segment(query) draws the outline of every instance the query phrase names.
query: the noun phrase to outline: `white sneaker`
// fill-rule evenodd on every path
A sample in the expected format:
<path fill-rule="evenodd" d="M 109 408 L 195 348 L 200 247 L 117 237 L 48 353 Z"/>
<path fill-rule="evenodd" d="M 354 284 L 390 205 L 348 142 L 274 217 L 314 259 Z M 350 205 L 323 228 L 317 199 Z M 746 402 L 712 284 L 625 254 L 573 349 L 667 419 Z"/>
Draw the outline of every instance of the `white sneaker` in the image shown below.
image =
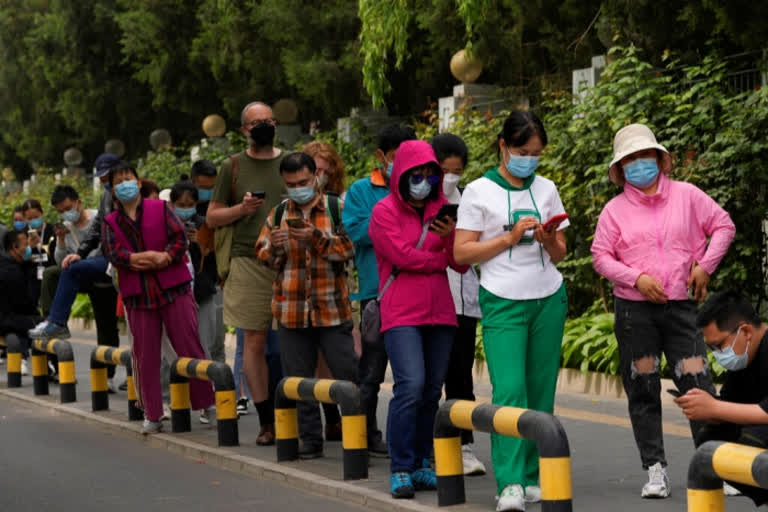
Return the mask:
<path fill-rule="evenodd" d="M 22 358 L 21 367 L 21 376 L 25 376 L 29 375 L 29 368 L 27 360 L 23 359 Z"/>
<path fill-rule="evenodd" d="M 742 495 L 742 492 L 725 482 L 724 481 L 723 488 L 725 497 L 726 496 L 738 496 Z"/>
<path fill-rule="evenodd" d="M 462 458 L 464 471 L 464 475 L 483 475 L 486 473 L 486 469 L 483 463 L 477 459 L 477 458 L 473 453 L 470 445 L 462 445 Z"/>
<path fill-rule="evenodd" d="M 525 511 L 525 501 L 523 487 L 519 484 L 510 484 L 503 489 L 500 496 L 497 497 L 496 512 L 509 511 Z"/>
<path fill-rule="evenodd" d="M 649 481 L 644 485 L 641 494 L 641 498 L 658 499 L 668 498 L 671 494 L 669 481 L 666 470 L 660 463 L 657 463 L 648 468 Z"/>
<path fill-rule="evenodd" d="M 526 486 L 524 491 L 525 497 L 525 503 L 537 503 L 541 501 L 541 490 L 539 486 L 531 485 L 533 486 Z"/>
<path fill-rule="evenodd" d="M 153 434 L 161 432 L 163 428 L 161 421 L 152 421 L 145 419 L 142 428 L 141 433 L 144 435 Z"/>
<path fill-rule="evenodd" d="M 117 389 L 114 383 L 114 379 L 113 378 L 109 378 L 107 382 L 108 384 L 108 393 L 112 394 L 116 394 L 117 393 Z"/>
<path fill-rule="evenodd" d="M 164 403 L 163 406 L 163 414 L 160 419 L 161 421 L 165 421 L 170 420 L 171 416 L 171 410 L 169 406 L 169 405 Z"/>
<path fill-rule="evenodd" d="M 200 423 L 207 425 L 211 424 L 216 425 L 216 410 L 215 406 L 208 407 L 210 408 L 200 410 L 200 414 L 199 419 Z"/>

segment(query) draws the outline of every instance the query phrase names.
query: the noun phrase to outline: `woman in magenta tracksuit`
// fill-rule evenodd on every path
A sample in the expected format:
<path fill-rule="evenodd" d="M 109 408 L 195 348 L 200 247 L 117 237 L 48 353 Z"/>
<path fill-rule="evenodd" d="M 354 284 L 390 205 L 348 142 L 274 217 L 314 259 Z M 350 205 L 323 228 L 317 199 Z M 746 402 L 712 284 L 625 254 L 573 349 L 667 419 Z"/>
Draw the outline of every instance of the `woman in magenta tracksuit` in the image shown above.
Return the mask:
<path fill-rule="evenodd" d="M 706 363 L 704 343 L 695 324 L 697 309 L 695 300 L 704 301 L 708 279 L 726 253 L 735 233 L 735 227 L 727 212 L 701 190 L 690 184 L 671 180 L 666 174 L 671 171 L 672 161 L 666 149 L 658 143 L 650 129 L 641 124 L 632 124 L 620 130 L 614 139 L 614 156 L 609 169 L 610 180 L 624 191 L 607 203 L 599 218 L 592 246 L 593 262 L 596 271 L 614 283 L 615 309 L 615 332 L 619 347 L 620 365 L 624 388 L 629 399 L 629 413 L 644 469 L 648 470 L 649 479 L 641 491 L 642 498 L 666 498 L 670 494 L 662 432 L 659 364 L 662 350 L 666 356 L 676 385 L 682 394 L 695 387 L 714 392 Z M 693 422 L 691 426 L 695 434 L 699 427 Z"/>
<path fill-rule="evenodd" d="M 435 220 L 441 205 L 446 204 L 442 191 L 442 172 L 431 146 L 423 141 L 406 141 L 401 144 L 394 161 L 390 184 L 391 193 L 374 207 L 369 227 L 369 234 L 374 246 L 380 282 L 382 332 L 394 379 L 394 396 L 389 405 L 387 436 L 391 458 L 391 493 L 396 498 L 412 498 L 416 489 L 436 489 L 436 477 L 428 462 L 432 447 L 432 428 L 449 362 L 454 330 L 457 325 L 456 315 L 446 271 L 447 266 L 464 273 L 469 267 L 456 264 L 453 258 L 454 223 L 451 219 Z M 392 275 L 396 276 L 385 289 Z"/>

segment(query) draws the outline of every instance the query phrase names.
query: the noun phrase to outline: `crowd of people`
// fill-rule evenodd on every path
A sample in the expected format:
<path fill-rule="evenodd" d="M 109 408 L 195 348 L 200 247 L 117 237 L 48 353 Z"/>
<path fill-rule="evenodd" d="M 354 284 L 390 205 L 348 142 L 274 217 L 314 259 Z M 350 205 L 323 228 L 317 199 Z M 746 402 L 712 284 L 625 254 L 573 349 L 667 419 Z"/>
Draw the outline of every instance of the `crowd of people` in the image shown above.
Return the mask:
<path fill-rule="evenodd" d="M 473 400 L 473 366 L 479 321 L 495 404 L 552 412 L 568 301 L 564 279 L 555 265 L 567 256 L 568 213 L 555 183 L 535 172 L 549 139 L 542 121 L 530 111 L 512 111 L 495 144 L 499 164 L 462 188 L 459 184 L 470 155 L 462 138 L 445 133 L 423 142 L 405 125 L 388 125 L 378 134 L 375 169 L 345 190 L 345 163 L 330 144 L 311 142 L 301 152 L 287 153 L 274 145 L 275 123 L 270 106 L 257 101 L 244 107 L 240 125 L 249 147 L 225 160 L 220 168 L 201 160 L 167 194 L 139 176 L 135 168 L 106 153 L 94 165 L 105 188 L 97 211 L 84 208 L 76 189 L 59 185 L 49 199 L 62 221 L 52 226 L 44 222 L 41 202 L 31 198 L 15 209 L 0 257 L 0 286 L 17 291 L 0 297 L 0 334 L 17 333 L 28 348 L 30 338 L 68 338 L 67 321 L 77 292 L 90 294 L 100 344 L 118 346 L 116 312 L 123 309 L 130 330 L 134 373 L 146 434 L 162 431 L 163 408 L 161 359 L 181 356 L 224 361 L 224 324 L 236 327 L 235 375 L 239 414 L 247 414 L 252 401 L 259 419 L 258 445 L 274 444 L 274 389 L 281 376 L 342 378 L 359 384 L 371 456 L 390 458 L 392 497 L 412 498 L 416 492 L 437 488 L 432 461 L 432 425 L 441 397 Z M 701 189 L 669 178 L 674 159 L 646 125 L 632 124 L 616 133 L 608 176 L 621 190 L 601 212 L 592 244 L 595 270 L 614 284 L 616 334 L 631 423 L 648 481 L 641 490 L 642 498 L 664 498 L 671 494 L 662 436 L 660 358 L 665 354 L 680 395 L 675 401 L 690 420 L 695 445 L 717 438 L 763 447 L 768 444 L 768 329 L 743 296 L 728 290 L 706 299 L 709 280 L 734 238 L 735 228 L 728 214 Z M 493 434 L 491 447 L 499 510 L 524 510 L 526 503 L 541 501 L 537 448 L 531 441 Z M 341 439 L 340 417 L 335 405 L 319 406 L 299 403 L 300 458 L 322 457 L 324 442 Z M 213 391 L 209 383 L 193 381 L 190 400 L 205 424 L 215 421 Z M 486 466 L 472 453 L 473 432 L 462 431 L 464 474 L 484 475 Z M 377 422 L 378 394 L 389 364 L 394 383 L 385 427 Z M 707 348 L 728 371 L 726 384 L 717 397 L 706 360 Z M 381 326 L 356 344 L 355 310 L 364 326 Z M 766 491 L 737 486 L 759 504 L 768 502 Z"/>

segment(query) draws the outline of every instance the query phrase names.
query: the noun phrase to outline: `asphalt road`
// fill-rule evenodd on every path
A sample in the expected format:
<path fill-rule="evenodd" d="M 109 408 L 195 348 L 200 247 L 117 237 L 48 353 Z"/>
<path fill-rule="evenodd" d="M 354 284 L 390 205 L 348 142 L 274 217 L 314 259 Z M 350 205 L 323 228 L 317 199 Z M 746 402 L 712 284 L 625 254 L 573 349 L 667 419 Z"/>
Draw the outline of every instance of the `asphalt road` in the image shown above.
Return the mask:
<path fill-rule="evenodd" d="M 315 512 L 358 512 L 362 509 L 332 499 L 307 493 L 271 482 L 260 481 L 219 469 L 151 447 L 142 441 L 57 413 L 30 408 L 15 401 L 0 397 L 0 511 L 9 512 L 41 511 L 114 512 L 232 511 L 251 510 L 267 511 L 288 510 L 311 510 Z"/>

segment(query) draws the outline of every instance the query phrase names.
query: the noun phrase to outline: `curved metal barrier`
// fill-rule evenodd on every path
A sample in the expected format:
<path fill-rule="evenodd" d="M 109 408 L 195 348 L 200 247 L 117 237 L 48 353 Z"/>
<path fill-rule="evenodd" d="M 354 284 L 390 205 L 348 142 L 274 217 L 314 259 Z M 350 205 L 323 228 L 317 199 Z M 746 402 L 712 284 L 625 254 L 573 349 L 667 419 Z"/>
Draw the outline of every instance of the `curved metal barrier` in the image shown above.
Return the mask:
<path fill-rule="evenodd" d="M 353 382 L 339 380 L 287 377 L 281 380 L 277 387 L 275 403 L 275 420 L 277 457 L 278 461 L 298 460 L 298 427 L 296 401 L 313 401 L 340 405 L 342 420 L 343 478 L 347 480 L 368 478 L 367 424 L 366 417 L 361 408 L 359 389 Z"/>
<path fill-rule="evenodd" d="M 130 349 L 99 345 L 92 351 L 90 365 L 92 411 L 109 410 L 107 365 L 125 366 L 126 370 L 127 391 L 128 399 L 128 416 L 130 421 L 143 420 L 144 416 L 142 411 L 137 406 L 137 396 L 132 374 L 132 354 Z"/>
<path fill-rule="evenodd" d="M 536 441 L 540 459 L 540 482 L 543 512 L 572 512 L 572 493 L 569 443 L 563 427 L 553 415 L 537 411 L 462 400 L 450 400 L 441 405 L 435 419 L 434 434 L 435 467 L 437 478 L 439 507 L 465 503 L 465 496 L 460 429 L 481 431 Z"/>
<path fill-rule="evenodd" d="M 720 441 L 709 441 L 698 447 L 689 465 L 687 499 L 689 512 L 697 511 L 720 512 L 725 511 L 725 503 L 723 489 L 723 480 L 729 480 L 751 486 L 768 489 L 768 450 L 740 444 Z"/>
<path fill-rule="evenodd" d="M 7 381 L 7 387 L 12 388 L 21 387 L 21 367 L 22 357 L 21 342 L 17 335 L 11 333 L 4 336 L 0 336 L 0 346 L 6 347 Z"/>
<path fill-rule="evenodd" d="M 216 419 L 219 446 L 239 446 L 238 418 L 236 407 L 236 398 L 233 372 L 227 364 L 215 361 L 186 358 L 179 358 L 171 364 L 170 390 L 171 400 L 171 419 L 173 432 L 186 432 L 191 431 L 190 393 L 188 378 L 210 381 L 214 384 L 216 403 Z"/>
<path fill-rule="evenodd" d="M 34 391 L 35 395 L 49 395 L 48 374 L 48 364 L 47 353 L 58 355 L 58 371 L 61 403 L 70 403 L 76 401 L 76 385 L 74 356 L 71 344 L 65 340 L 53 339 L 47 340 L 37 339 L 32 342 L 31 359 Z"/>

